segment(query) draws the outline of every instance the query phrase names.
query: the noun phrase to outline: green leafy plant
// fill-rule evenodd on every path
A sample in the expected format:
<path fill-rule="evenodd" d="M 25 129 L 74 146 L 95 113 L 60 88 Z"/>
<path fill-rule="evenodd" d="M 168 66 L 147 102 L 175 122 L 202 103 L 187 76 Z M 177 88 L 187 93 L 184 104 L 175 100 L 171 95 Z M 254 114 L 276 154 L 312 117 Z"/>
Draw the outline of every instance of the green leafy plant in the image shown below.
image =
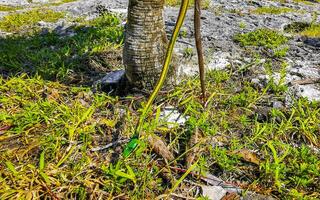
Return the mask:
<path fill-rule="evenodd" d="M 272 50 L 273 52 L 273 56 L 278 57 L 284 57 L 289 49 L 284 45 L 288 42 L 288 38 L 274 30 L 262 28 L 251 32 L 241 34 L 237 34 L 234 36 L 234 40 L 240 44 L 240 45 L 245 47 L 248 46 L 262 47 L 266 49 L 266 51 Z"/>
<path fill-rule="evenodd" d="M 261 7 L 254 9 L 252 12 L 252 13 L 257 14 L 270 14 L 277 15 L 285 13 L 294 12 L 298 12 L 298 11 L 291 8 L 283 7 Z"/>
<path fill-rule="evenodd" d="M 285 173 L 286 168 L 284 162 L 283 162 L 290 152 L 290 148 L 287 145 L 283 144 L 277 143 L 277 145 L 280 145 L 281 150 L 283 147 L 284 151 L 280 156 L 276 149 L 273 142 L 269 142 L 265 145 L 271 150 L 272 160 L 273 161 L 267 160 L 265 164 L 263 164 L 262 169 L 264 169 L 266 174 L 272 174 L 273 179 L 275 184 L 279 191 L 280 190 L 281 190 L 283 186 L 282 184 L 284 184 L 282 182 L 285 178 L 286 177 Z"/>
<path fill-rule="evenodd" d="M 270 48 L 276 48 L 287 43 L 288 39 L 284 36 L 280 34 L 276 31 L 268 29 L 257 29 L 257 30 L 247 33 L 242 34 L 238 34 L 234 36 L 235 41 L 240 43 L 243 46 L 260 46 Z"/>

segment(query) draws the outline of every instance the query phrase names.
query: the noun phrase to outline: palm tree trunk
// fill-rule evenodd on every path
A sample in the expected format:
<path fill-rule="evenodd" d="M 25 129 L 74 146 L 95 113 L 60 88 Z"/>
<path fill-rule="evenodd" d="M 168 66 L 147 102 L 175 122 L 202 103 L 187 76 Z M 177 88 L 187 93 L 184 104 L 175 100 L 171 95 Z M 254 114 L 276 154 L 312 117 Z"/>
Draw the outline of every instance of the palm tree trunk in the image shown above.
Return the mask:
<path fill-rule="evenodd" d="M 126 75 L 130 83 L 136 87 L 145 89 L 152 90 L 156 83 L 160 75 L 166 53 L 167 44 L 168 42 L 165 30 L 163 16 L 164 0 L 129 0 L 128 15 L 128 21 L 126 27 L 124 48 L 123 51 L 123 60 L 126 70 Z"/>

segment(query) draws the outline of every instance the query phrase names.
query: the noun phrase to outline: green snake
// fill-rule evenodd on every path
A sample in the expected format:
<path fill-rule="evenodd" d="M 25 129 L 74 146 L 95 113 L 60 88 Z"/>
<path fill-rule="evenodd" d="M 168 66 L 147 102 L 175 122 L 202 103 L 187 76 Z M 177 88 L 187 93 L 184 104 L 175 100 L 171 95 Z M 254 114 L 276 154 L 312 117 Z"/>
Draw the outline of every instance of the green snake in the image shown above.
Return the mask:
<path fill-rule="evenodd" d="M 165 79 L 169 70 L 170 63 L 172 56 L 174 45 L 176 41 L 179 34 L 179 32 L 183 24 L 187 11 L 189 3 L 189 0 L 182 0 L 178 17 L 171 39 L 169 43 L 163 67 L 158 81 L 147 102 L 144 108 L 143 109 L 137 125 L 133 136 L 130 140 L 126 146 L 124 150 L 123 155 L 125 158 L 129 157 L 134 150 L 135 150 L 139 143 L 140 132 L 142 128 L 145 119 L 150 110 L 152 105 L 154 101 L 165 81 Z"/>

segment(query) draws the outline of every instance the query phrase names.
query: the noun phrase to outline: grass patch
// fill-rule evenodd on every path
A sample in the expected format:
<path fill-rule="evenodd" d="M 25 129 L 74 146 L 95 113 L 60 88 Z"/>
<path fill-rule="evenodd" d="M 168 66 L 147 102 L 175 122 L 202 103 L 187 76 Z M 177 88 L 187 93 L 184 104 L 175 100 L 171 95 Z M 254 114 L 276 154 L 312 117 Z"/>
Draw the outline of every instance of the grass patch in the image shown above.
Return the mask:
<path fill-rule="evenodd" d="M 66 13 L 60 12 L 56 12 L 52 10 L 45 10 L 35 9 L 33 10 L 28 11 L 21 13 L 13 13 L 4 17 L 0 22 L 0 29 L 4 31 L 11 32 L 18 32 L 25 29 L 29 27 L 29 28 L 34 26 L 40 21 L 51 22 L 55 22 L 64 17 Z"/>
<path fill-rule="evenodd" d="M 284 27 L 284 31 L 288 33 L 298 33 L 304 31 L 309 28 L 310 28 L 311 24 L 310 23 L 302 22 L 294 22 L 290 24 L 289 24 Z"/>
<path fill-rule="evenodd" d="M 277 15 L 285 13 L 293 12 L 297 12 L 298 11 L 290 8 L 284 7 L 259 7 L 252 11 L 253 14 L 270 14 Z"/>
<path fill-rule="evenodd" d="M 242 34 L 238 34 L 234 36 L 234 40 L 244 47 L 249 46 L 262 47 L 266 49 L 267 50 L 272 50 L 273 52 L 273 56 L 278 57 L 284 57 L 286 54 L 288 49 L 285 45 L 289 39 L 276 31 L 268 29 L 257 29 L 257 30 L 247 33 Z"/>
<path fill-rule="evenodd" d="M 179 6 L 180 6 L 181 2 L 180 0 L 165 0 L 165 5 L 174 7 Z M 202 1 L 201 2 L 201 8 L 204 9 L 208 9 L 210 6 L 210 0 L 204 0 Z M 190 0 L 189 3 L 189 7 L 193 7 L 194 5 L 194 0 Z"/>
<path fill-rule="evenodd" d="M 24 188 L 31 192 L 36 191 L 41 192 L 37 194 L 30 194 L 35 198 L 39 198 L 43 195 L 47 196 L 44 191 L 47 189 L 41 189 L 41 184 L 46 184 L 50 187 L 55 187 L 59 184 L 65 185 L 68 181 L 64 178 L 71 177 L 76 177 L 75 182 L 79 178 L 76 174 L 96 162 L 97 167 L 104 163 L 96 160 L 95 156 L 91 157 L 87 151 L 91 145 L 94 137 L 111 134 L 112 128 L 118 121 L 117 117 L 113 119 L 112 115 L 117 116 L 119 111 L 108 111 L 107 106 L 116 104 L 117 100 L 108 96 L 100 94 L 93 95 L 87 88 L 77 88 L 67 87 L 56 82 L 47 82 L 38 77 L 32 79 L 22 76 L 5 81 L 0 77 L 1 89 L 0 103 L 1 102 L 0 126 L 7 125 L 12 126 L 12 129 L 4 135 L 0 135 L 1 147 L 1 166 L 5 166 L 5 171 L 1 170 L 0 175 L 0 199 L 6 199 L 18 196 L 24 199 L 31 195 L 20 190 Z M 63 192 L 66 198 L 70 195 L 74 195 L 80 197 L 86 193 L 88 188 L 85 186 L 74 186 L 67 184 L 69 188 Z M 7 156 L 13 155 L 8 145 L 14 137 L 20 142 L 15 143 L 13 148 L 22 147 L 23 150 L 13 153 L 20 156 L 20 160 L 13 160 Z M 24 184 L 32 180 L 39 181 L 38 186 L 25 187 Z M 10 186 L 12 178 L 18 178 L 18 182 L 15 187 Z M 31 138 L 27 143 L 21 142 L 26 137 Z M 21 105 L 14 111 L 12 106 L 17 105 L 17 103 Z M 77 142 L 82 141 L 80 146 L 70 143 Z M 12 174 L 13 170 L 18 166 L 17 173 Z M 22 156 L 25 149 L 27 154 L 27 156 Z M 87 176 L 86 181 L 94 180 Z M 22 162 L 28 163 L 21 168 Z M 35 161 L 32 154 L 37 156 Z M 99 109 L 100 114 L 96 115 Z M 51 170 L 58 170 L 57 173 Z M 11 109 L 14 113 L 9 113 Z M 101 131 L 96 132 L 96 128 Z M 61 170 L 67 166 L 66 170 Z M 91 176 L 92 172 L 87 175 Z"/>
<path fill-rule="evenodd" d="M 308 28 L 300 33 L 302 35 L 307 37 L 316 38 L 320 38 L 320 24 L 315 24 L 313 25 L 312 25 Z"/>
<path fill-rule="evenodd" d="M 5 12 L 9 11 L 13 11 L 21 9 L 21 7 L 8 6 L 4 5 L 0 5 L 0 11 L 5 11 Z"/>
<path fill-rule="evenodd" d="M 320 24 L 313 23 L 299 22 L 294 22 L 286 26 L 284 30 L 289 33 L 293 33 L 300 34 L 300 35 L 312 38 L 320 38 Z"/>
<path fill-rule="evenodd" d="M 49 3 L 45 5 L 50 6 L 57 6 L 67 3 L 69 3 L 74 2 L 79 0 L 61 0 L 61 1 L 53 3 Z"/>
<path fill-rule="evenodd" d="M 152 115 L 145 121 L 144 132 L 158 135 L 165 140 L 176 157 L 175 161 L 163 165 L 163 160 L 154 154 L 146 141 L 142 140 L 139 149 L 128 159 L 121 158 L 122 145 L 101 151 L 92 152 L 91 149 L 108 144 L 115 140 L 131 137 L 135 123 L 139 118 L 137 107 L 142 99 L 128 96 L 121 99 L 97 93 L 92 95 L 89 88 L 69 87 L 56 82 L 48 82 L 38 77 L 30 78 L 23 76 L 6 79 L 0 78 L 0 91 L 2 95 L 0 99 L 0 128 L 4 130 L 0 136 L 2 147 L 0 166 L 0 199 L 6 199 L 18 197 L 26 199 L 31 191 L 34 198 L 55 196 L 64 199 L 72 196 L 80 199 L 93 198 L 107 198 L 119 196 L 131 199 L 154 199 L 172 188 L 170 180 L 177 180 L 184 174 L 175 169 L 187 170 L 184 156 L 188 150 L 187 144 L 190 137 L 196 128 L 203 133 L 199 145 L 198 155 L 200 159 L 192 173 L 211 173 L 225 180 L 237 180 L 237 184 L 243 188 L 282 198 L 319 198 L 320 154 L 312 149 L 310 145 L 319 146 L 320 103 L 315 102 L 311 103 L 303 99 L 296 100 L 291 108 L 273 108 L 267 103 L 276 99 L 284 102 L 284 96 L 272 93 L 269 85 L 261 90 L 253 87 L 249 79 L 239 79 L 235 74 L 227 71 L 213 71 L 207 74 L 209 99 L 205 110 L 201 104 L 198 78 L 185 80 L 173 92 L 161 97 L 158 102 L 161 107 L 154 108 L 155 112 L 165 105 L 173 105 L 189 117 L 185 126 L 168 129 L 166 123 L 158 119 L 158 114 Z M 196 189 L 182 183 L 175 192 L 181 195 L 195 197 Z M 189 176 L 187 179 L 200 183 L 199 179 Z M 254 163 L 246 155 L 254 156 Z M 52 192 L 48 193 L 48 187 Z M 34 183 L 31 187 L 30 182 Z"/>
<path fill-rule="evenodd" d="M 89 68 L 89 58 L 101 52 L 110 51 L 110 49 L 116 49 L 120 47 L 123 40 L 123 29 L 120 25 L 120 21 L 118 17 L 114 15 L 107 15 L 107 14 L 68 30 L 74 33 L 70 36 L 63 37 L 53 31 L 46 34 L 40 34 L 36 33 L 29 35 L 12 36 L 0 39 L 0 60 L 1 72 L 5 74 L 17 74 L 25 72 L 31 75 L 37 74 L 41 76 L 45 79 L 69 82 L 87 81 L 91 79 L 86 76 L 92 76 L 98 69 Z M 104 67 L 109 71 L 112 67 L 108 63 L 104 63 Z M 106 58 L 104 62 L 110 61 L 110 58 Z"/>
<path fill-rule="evenodd" d="M 258 29 L 256 30 L 248 33 L 240 34 L 237 35 L 233 38 L 243 46 L 260 46 L 270 48 L 276 48 L 287 43 L 288 39 L 284 36 L 276 31 L 268 29 Z"/>

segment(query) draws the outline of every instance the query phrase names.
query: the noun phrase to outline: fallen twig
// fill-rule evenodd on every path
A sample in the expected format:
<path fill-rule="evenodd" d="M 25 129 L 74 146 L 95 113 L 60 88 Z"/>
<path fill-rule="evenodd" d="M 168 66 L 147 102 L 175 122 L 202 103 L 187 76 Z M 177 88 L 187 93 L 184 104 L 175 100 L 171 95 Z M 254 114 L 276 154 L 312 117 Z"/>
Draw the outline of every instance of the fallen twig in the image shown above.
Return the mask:
<path fill-rule="evenodd" d="M 40 181 L 43 188 L 43 189 L 47 190 L 46 191 L 53 200 L 60 200 L 60 198 L 55 195 L 52 191 L 44 182 Z"/>

